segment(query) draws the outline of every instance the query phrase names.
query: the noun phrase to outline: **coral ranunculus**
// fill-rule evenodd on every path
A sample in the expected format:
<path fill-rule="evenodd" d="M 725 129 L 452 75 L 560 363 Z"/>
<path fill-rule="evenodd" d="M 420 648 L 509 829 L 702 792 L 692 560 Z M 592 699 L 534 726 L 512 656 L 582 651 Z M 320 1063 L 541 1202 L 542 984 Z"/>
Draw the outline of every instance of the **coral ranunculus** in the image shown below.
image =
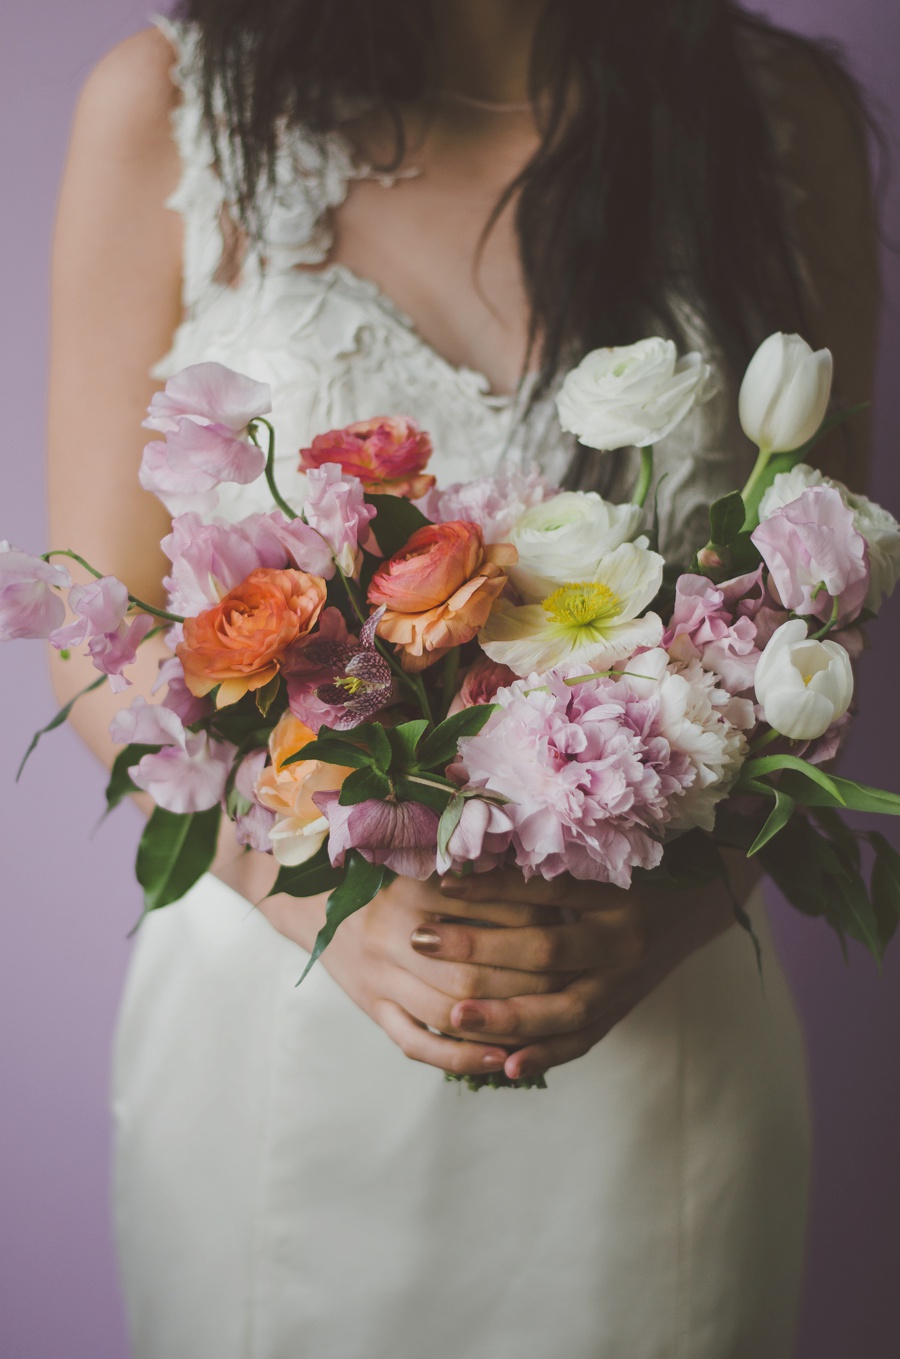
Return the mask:
<path fill-rule="evenodd" d="M 486 622 L 494 603 L 508 582 L 504 567 L 514 564 L 518 554 L 510 544 L 485 545 L 479 525 L 466 521 L 454 521 L 444 524 L 424 526 L 415 532 L 403 549 L 383 564 L 374 575 L 367 596 L 374 607 L 384 605 L 386 610 L 378 627 L 378 634 L 398 647 L 404 669 L 412 673 L 427 668 L 452 648 L 471 640 Z"/>
<path fill-rule="evenodd" d="M 410 417 L 396 416 L 361 421 L 316 437 L 310 447 L 300 451 L 300 471 L 337 463 L 345 475 L 357 477 L 369 493 L 384 493 L 415 499 L 425 496 L 435 484 L 435 478 L 423 472 L 433 451 L 430 437 Z"/>
<path fill-rule="evenodd" d="M 203 696 L 219 685 L 215 703 L 220 708 L 237 702 L 246 692 L 258 690 L 276 676 L 287 648 L 312 631 L 326 599 L 325 581 L 319 576 L 292 569 L 261 568 L 254 571 L 215 606 L 184 622 L 184 641 L 175 648 L 183 666 L 187 688 L 196 696 Z"/>

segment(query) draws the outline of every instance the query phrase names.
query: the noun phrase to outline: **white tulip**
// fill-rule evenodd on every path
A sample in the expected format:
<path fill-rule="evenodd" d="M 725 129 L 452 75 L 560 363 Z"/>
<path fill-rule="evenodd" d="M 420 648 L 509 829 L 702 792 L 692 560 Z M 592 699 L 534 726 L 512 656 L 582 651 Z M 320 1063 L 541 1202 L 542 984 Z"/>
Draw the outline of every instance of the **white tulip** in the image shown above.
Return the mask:
<path fill-rule="evenodd" d="M 783 736 L 798 740 L 812 740 L 822 735 L 849 707 L 853 693 L 854 681 L 850 658 L 845 648 L 832 641 L 819 642 L 809 638 L 806 623 L 799 619 L 792 619 L 780 626 L 769 641 L 758 663 L 755 678 L 756 695 L 768 724 Z"/>
<path fill-rule="evenodd" d="M 526 510 L 515 522 L 506 539 L 518 550 L 518 563 L 507 568 L 511 581 L 527 603 L 538 602 L 551 594 L 556 585 L 576 579 L 595 580 L 601 561 L 623 543 L 634 539 L 642 513 L 640 506 L 611 504 L 594 492 L 564 492 Z M 642 537 L 637 544 L 647 546 L 647 539 Z"/>
<path fill-rule="evenodd" d="M 866 541 L 869 550 L 870 582 L 864 606 L 873 613 L 877 612 L 884 598 L 891 595 L 900 576 L 900 525 L 888 511 L 865 496 L 851 493 L 843 483 L 826 477 L 817 469 L 801 463 L 787 472 L 778 474 L 764 494 L 759 507 L 759 518 L 761 523 L 796 499 L 812 486 L 825 485 L 837 490 L 846 506 L 853 512 L 853 527 Z"/>
<path fill-rule="evenodd" d="M 740 389 L 739 404 L 740 421 L 745 434 L 765 453 L 789 452 L 799 448 L 814 436 L 822 424 L 830 397 L 833 369 L 832 354 L 826 349 L 815 351 L 799 336 L 777 333 L 768 337 L 759 348 L 749 364 Z"/>
<path fill-rule="evenodd" d="M 649 447 L 668 435 L 684 419 L 694 405 L 712 396 L 711 368 L 697 352 L 678 358 L 675 343 L 655 336 L 632 345 L 593 350 L 566 376 L 556 400 L 561 428 L 576 435 L 582 444 L 600 451 L 629 447 Z"/>

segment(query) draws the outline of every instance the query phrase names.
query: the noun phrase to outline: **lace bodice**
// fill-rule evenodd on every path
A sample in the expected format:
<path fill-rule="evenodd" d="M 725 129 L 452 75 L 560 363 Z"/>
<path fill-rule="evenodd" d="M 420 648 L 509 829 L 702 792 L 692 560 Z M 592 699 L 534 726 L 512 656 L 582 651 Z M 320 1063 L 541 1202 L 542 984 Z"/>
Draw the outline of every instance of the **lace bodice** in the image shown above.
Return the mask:
<path fill-rule="evenodd" d="M 414 324 L 371 282 L 327 258 L 332 244 L 331 213 L 342 203 L 352 180 L 373 173 L 357 163 L 340 135 L 314 136 L 296 128 L 281 128 L 274 186 L 263 203 L 264 238 L 245 255 L 237 282 L 222 282 L 218 273 L 224 252 L 223 224 L 229 205 L 228 173 L 216 170 L 213 145 L 204 125 L 195 61 L 196 34 L 189 26 L 157 20 L 175 50 L 172 78 L 182 95 L 171 120 L 182 166 L 181 180 L 168 203 L 184 220 L 183 317 L 170 350 L 152 370 L 161 379 L 192 363 L 215 359 L 272 386 L 277 437 L 279 485 L 291 500 L 302 500 L 302 477 L 297 471 L 297 450 L 318 433 L 377 415 L 409 414 L 431 433 L 435 451 L 430 467 L 442 485 L 491 473 L 502 464 L 538 468 L 558 483 L 566 473 L 573 447 L 560 431 L 551 398 L 543 401 L 522 421 L 527 389 L 510 396 L 492 394 L 486 376 L 448 362 L 418 334 Z M 733 487 L 751 459 L 737 423 L 735 393 L 723 389 L 657 448 L 661 550 L 685 560 L 704 537 L 704 505 Z M 231 519 L 271 507 L 264 481 L 250 486 L 223 485 L 217 515 Z M 627 496 L 634 473 L 633 458 L 620 461 L 613 497 Z"/>

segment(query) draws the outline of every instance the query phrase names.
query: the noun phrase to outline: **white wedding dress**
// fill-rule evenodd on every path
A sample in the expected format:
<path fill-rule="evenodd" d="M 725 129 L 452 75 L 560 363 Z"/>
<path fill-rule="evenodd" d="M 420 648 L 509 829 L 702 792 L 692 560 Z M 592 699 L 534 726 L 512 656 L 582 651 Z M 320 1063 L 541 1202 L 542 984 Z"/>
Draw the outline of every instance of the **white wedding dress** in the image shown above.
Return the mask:
<path fill-rule="evenodd" d="M 585 1057 L 550 1073 L 548 1092 L 471 1092 L 446 1084 L 438 1070 L 409 1061 L 319 967 L 296 989 L 306 956 L 229 888 L 207 876 L 180 902 L 146 919 L 139 931 L 121 1013 L 115 1062 L 116 1206 L 121 1263 L 136 1359 L 776 1359 L 789 1359 L 800 1279 L 808 1179 L 808 1107 L 802 1038 L 758 899 L 750 907 L 765 955 L 762 985 L 748 938 L 736 927 L 692 956 Z M 559 477 L 566 454 L 547 409 L 524 437 L 516 431 L 517 401 L 488 394 L 486 379 L 445 362 L 375 287 L 340 266 L 298 270 L 327 260 L 329 209 L 339 204 L 356 170 L 341 139 L 286 138 L 268 219 L 265 263 L 252 257 L 234 288 L 216 282 L 223 191 L 202 130 L 189 31 L 167 25 L 183 99 L 173 121 L 184 177 L 170 205 L 184 215 L 186 318 L 157 374 L 216 359 L 273 385 L 283 489 L 292 494 L 297 450 L 318 432 L 382 413 L 411 413 L 433 434 L 433 468 L 444 484 L 523 459 Z M 703 500 L 732 486 L 743 454 L 725 393 L 661 448 L 663 537 L 669 552 L 690 539 Z M 226 487 L 219 513 L 233 518 L 268 507 L 264 485 Z"/>

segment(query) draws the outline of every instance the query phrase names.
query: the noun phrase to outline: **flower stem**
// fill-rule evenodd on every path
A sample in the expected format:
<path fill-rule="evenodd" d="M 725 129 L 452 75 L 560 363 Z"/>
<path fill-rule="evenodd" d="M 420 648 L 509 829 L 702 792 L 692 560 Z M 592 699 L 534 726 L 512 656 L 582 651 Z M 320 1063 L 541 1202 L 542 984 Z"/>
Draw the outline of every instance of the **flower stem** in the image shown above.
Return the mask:
<path fill-rule="evenodd" d="M 828 635 L 835 627 L 838 621 L 839 607 L 839 597 L 834 597 L 832 605 L 832 609 L 831 616 L 821 628 L 810 635 L 810 640 L 819 640 Z"/>
<path fill-rule="evenodd" d="M 763 488 L 760 483 L 767 470 L 772 454 L 764 449 L 760 449 L 755 464 L 745 485 L 741 492 L 741 496 L 745 506 L 745 518 L 744 529 L 748 530 L 756 527 L 758 520 L 758 510 Z"/>
<path fill-rule="evenodd" d="M 652 479 L 654 460 L 654 453 L 652 445 L 640 449 L 641 463 L 638 478 L 632 498 L 632 504 L 642 508 L 645 503 Z"/>
<path fill-rule="evenodd" d="M 459 667 L 460 651 L 459 647 L 453 647 L 445 659 L 443 669 L 443 687 L 441 709 L 442 718 L 446 716 L 455 696 L 457 685 Z"/>
<path fill-rule="evenodd" d="M 153 616 L 169 622 L 180 623 L 185 622 L 185 617 L 168 611 L 159 609 L 147 603 L 129 592 L 128 597 L 132 605 Z M 102 579 L 102 573 L 95 568 L 78 554 L 71 550 L 65 549 L 49 550 L 42 555 L 42 560 L 47 561 L 56 556 L 62 556 L 67 557 L 75 561 L 85 569 L 96 579 Z"/>
<path fill-rule="evenodd" d="M 298 518 L 298 514 L 282 496 L 277 486 L 274 469 L 275 441 L 275 430 L 269 421 L 262 417 L 258 417 L 250 426 L 251 439 L 256 443 L 255 426 L 260 425 L 264 426 L 268 432 L 267 439 L 267 452 L 265 470 L 265 476 L 270 492 L 277 507 L 281 509 L 287 516 L 291 520 Z"/>
<path fill-rule="evenodd" d="M 748 757 L 754 757 L 762 750 L 773 742 L 780 738 L 781 734 L 773 728 L 767 733 L 756 741 L 748 750 Z"/>

